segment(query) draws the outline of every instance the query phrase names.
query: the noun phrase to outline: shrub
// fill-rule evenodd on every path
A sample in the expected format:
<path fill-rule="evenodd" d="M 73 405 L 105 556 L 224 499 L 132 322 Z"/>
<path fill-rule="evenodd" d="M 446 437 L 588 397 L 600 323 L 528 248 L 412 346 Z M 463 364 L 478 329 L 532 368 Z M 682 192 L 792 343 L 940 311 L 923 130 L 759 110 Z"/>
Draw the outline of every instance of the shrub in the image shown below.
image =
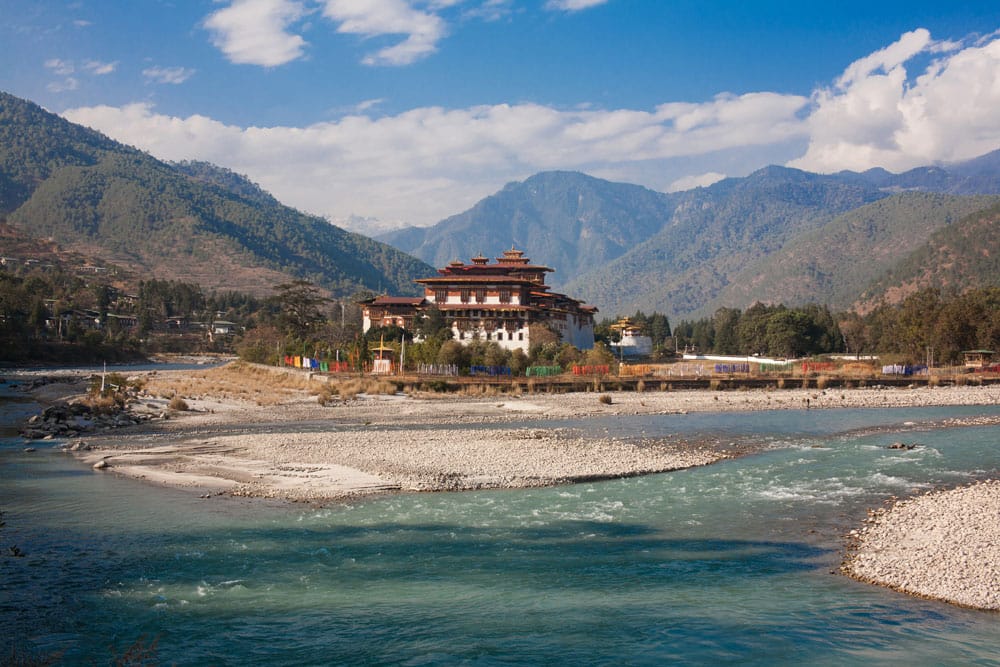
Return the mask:
<path fill-rule="evenodd" d="M 324 384 L 317 390 L 317 401 L 322 406 L 326 406 L 333 402 L 335 394 L 333 390 L 328 384 Z"/>
<path fill-rule="evenodd" d="M 601 394 L 598 398 L 598 400 L 601 404 L 610 405 L 614 402 L 610 394 Z"/>
<path fill-rule="evenodd" d="M 190 409 L 189 406 L 183 398 L 179 395 L 175 395 L 170 401 L 168 406 L 171 410 L 178 411 L 187 411 Z"/>

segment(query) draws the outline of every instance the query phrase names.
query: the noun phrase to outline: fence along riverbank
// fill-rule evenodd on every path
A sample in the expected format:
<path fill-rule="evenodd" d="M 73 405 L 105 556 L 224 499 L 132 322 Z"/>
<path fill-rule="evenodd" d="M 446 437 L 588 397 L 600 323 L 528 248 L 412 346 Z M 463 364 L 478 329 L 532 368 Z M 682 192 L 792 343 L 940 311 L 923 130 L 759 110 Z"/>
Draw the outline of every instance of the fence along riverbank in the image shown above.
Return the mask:
<path fill-rule="evenodd" d="M 934 369 L 906 367 L 895 365 L 881 367 L 855 362 L 838 363 L 830 362 L 698 362 L 686 361 L 667 364 L 619 364 L 617 369 L 612 366 L 576 366 L 566 369 L 556 366 L 530 367 L 524 376 L 513 375 L 507 367 L 476 367 L 467 375 L 460 374 L 458 367 L 423 365 L 415 372 L 379 374 L 380 379 L 396 384 L 400 389 L 414 388 L 438 391 L 470 391 L 479 386 L 483 390 L 556 392 L 579 391 L 666 391 L 704 389 L 723 390 L 754 389 L 807 389 L 887 387 L 987 385 L 1000 383 L 1000 371 L 991 368 L 986 372 L 968 372 L 962 367 Z M 359 372 L 326 375 L 330 380 Z"/>

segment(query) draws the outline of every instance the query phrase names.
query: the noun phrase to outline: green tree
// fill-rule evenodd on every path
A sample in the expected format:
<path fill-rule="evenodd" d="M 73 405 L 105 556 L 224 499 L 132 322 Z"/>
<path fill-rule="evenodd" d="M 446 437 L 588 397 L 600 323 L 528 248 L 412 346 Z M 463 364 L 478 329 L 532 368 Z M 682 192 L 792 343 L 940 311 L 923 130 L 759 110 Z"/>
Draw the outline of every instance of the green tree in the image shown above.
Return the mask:
<path fill-rule="evenodd" d="M 301 279 L 282 284 L 274 288 L 277 292 L 276 298 L 280 306 L 280 325 L 287 338 L 303 341 L 308 340 L 311 336 L 327 318 L 321 308 L 332 300 L 323 296 L 319 289 L 310 281 Z"/>
<path fill-rule="evenodd" d="M 740 354 L 751 354 L 766 353 L 768 348 L 767 331 L 767 324 L 775 309 L 758 302 L 742 313 L 736 326 L 737 340 Z"/>
<path fill-rule="evenodd" d="M 719 308 L 713 316 L 712 323 L 715 334 L 713 348 L 716 353 L 729 355 L 740 354 L 741 350 L 737 332 L 737 325 L 740 320 L 741 313 L 738 309 L 726 308 Z"/>
<path fill-rule="evenodd" d="M 811 341 L 809 337 L 811 322 L 807 315 L 801 311 L 789 310 L 777 310 L 767 319 L 765 327 L 765 347 L 761 351 L 771 356 L 788 357 L 799 357 L 811 352 Z"/>
<path fill-rule="evenodd" d="M 440 346 L 437 357 L 436 363 L 444 365 L 455 365 L 460 369 L 467 372 L 471 365 L 469 352 L 465 345 L 455 340 L 447 340 Z"/>

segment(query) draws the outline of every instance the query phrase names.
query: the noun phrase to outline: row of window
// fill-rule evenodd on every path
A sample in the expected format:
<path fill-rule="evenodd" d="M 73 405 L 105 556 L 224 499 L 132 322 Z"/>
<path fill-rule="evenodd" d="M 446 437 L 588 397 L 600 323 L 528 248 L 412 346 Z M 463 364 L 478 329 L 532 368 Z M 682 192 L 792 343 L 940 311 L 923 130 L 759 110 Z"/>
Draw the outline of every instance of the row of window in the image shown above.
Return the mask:
<path fill-rule="evenodd" d="M 484 288 L 464 288 L 459 290 L 460 303 L 470 303 L 474 300 L 477 303 L 486 303 L 488 290 Z M 500 288 L 497 293 L 498 297 L 500 303 L 512 303 L 513 293 L 510 288 Z M 434 290 L 435 303 L 447 303 L 448 299 L 448 291 L 444 289 Z"/>
<path fill-rule="evenodd" d="M 517 311 L 513 312 L 505 311 L 501 313 L 491 310 L 466 310 L 464 311 L 454 311 L 448 315 L 453 314 L 456 318 L 463 319 L 500 318 L 504 320 L 521 319 L 528 319 L 528 313 L 523 311 Z"/>
<path fill-rule="evenodd" d="M 485 340 L 488 341 L 494 340 L 499 341 L 503 341 L 505 332 L 501 331 L 494 334 L 489 332 L 485 333 Z M 506 340 L 511 341 L 515 340 L 515 334 L 518 341 L 524 341 L 524 332 L 506 332 Z M 458 339 L 462 340 L 466 339 L 466 332 L 460 330 L 458 334 Z M 476 337 L 476 333 L 471 333 L 467 336 L 470 340 Z"/>

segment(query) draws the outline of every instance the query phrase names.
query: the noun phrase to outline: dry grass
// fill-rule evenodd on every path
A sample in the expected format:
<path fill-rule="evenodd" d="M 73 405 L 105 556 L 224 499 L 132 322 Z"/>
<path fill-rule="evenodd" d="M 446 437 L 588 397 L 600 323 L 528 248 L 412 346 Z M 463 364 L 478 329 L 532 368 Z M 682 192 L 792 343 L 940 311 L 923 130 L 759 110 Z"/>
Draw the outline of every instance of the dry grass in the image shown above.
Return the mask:
<path fill-rule="evenodd" d="M 152 394 L 171 399 L 178 397 L 191 399 L 207 397 L 247 401 L 262 405 L 278 405 L 305 394 L 318 395 L 326 384 L 322 379 L 310 378 L 310 374 L 299 371 L 293 372 L 267 368 L 241 362 L 234 362 L 224 366 L 203 371 L 175 375 L 166 373 L 150 376 L 146 388 Z"/>
<path fill-rule="evenodd" d="M 854 377 L 871 377 L 875 375 L 876 371 L 875 367 L 870 364 L 859 362 L 849 362 L 842 365 L 839 370 L 839 374 L 843 376 L 848 375 Z"/>
<path fill-rule="evenodd" d="M 824 375 L 822 375 L 816 378 L 815 383 L 817 389 L 825 389 L 829 384 L 831 377 Z"/>
<path fill-rule="evenodd" d="M 598 401 L 602 404 L 611 405 L 613 402 L 612 396 L 607 394 L 603 394 L 598 397 Z"/>
<path fill-rule="evenodd" d="M 176 411 L 185 411 L 189 410 L 189 406 L 185 400 L 178 395 L 173 396 L 168 405 L 169 409 Z"/>
<path fill-rule="evenodd" d="M 358 394 L 381 395 L 392 395 L 398 392 L 394 384 L 383 379 L 370 377 L 358 377 L 339 381 L 331 384 L 330 389 L 338 394 L 342 400 L 349 400 L 355 398 Z"/>
<path fill-rule="evenodd" d="M 79 400 L 86 405 L 94 414 L 112 414 L 120 404 L 116 397 L 112 394 L 101 395 L 99 394 L 89 394 Z"/>

